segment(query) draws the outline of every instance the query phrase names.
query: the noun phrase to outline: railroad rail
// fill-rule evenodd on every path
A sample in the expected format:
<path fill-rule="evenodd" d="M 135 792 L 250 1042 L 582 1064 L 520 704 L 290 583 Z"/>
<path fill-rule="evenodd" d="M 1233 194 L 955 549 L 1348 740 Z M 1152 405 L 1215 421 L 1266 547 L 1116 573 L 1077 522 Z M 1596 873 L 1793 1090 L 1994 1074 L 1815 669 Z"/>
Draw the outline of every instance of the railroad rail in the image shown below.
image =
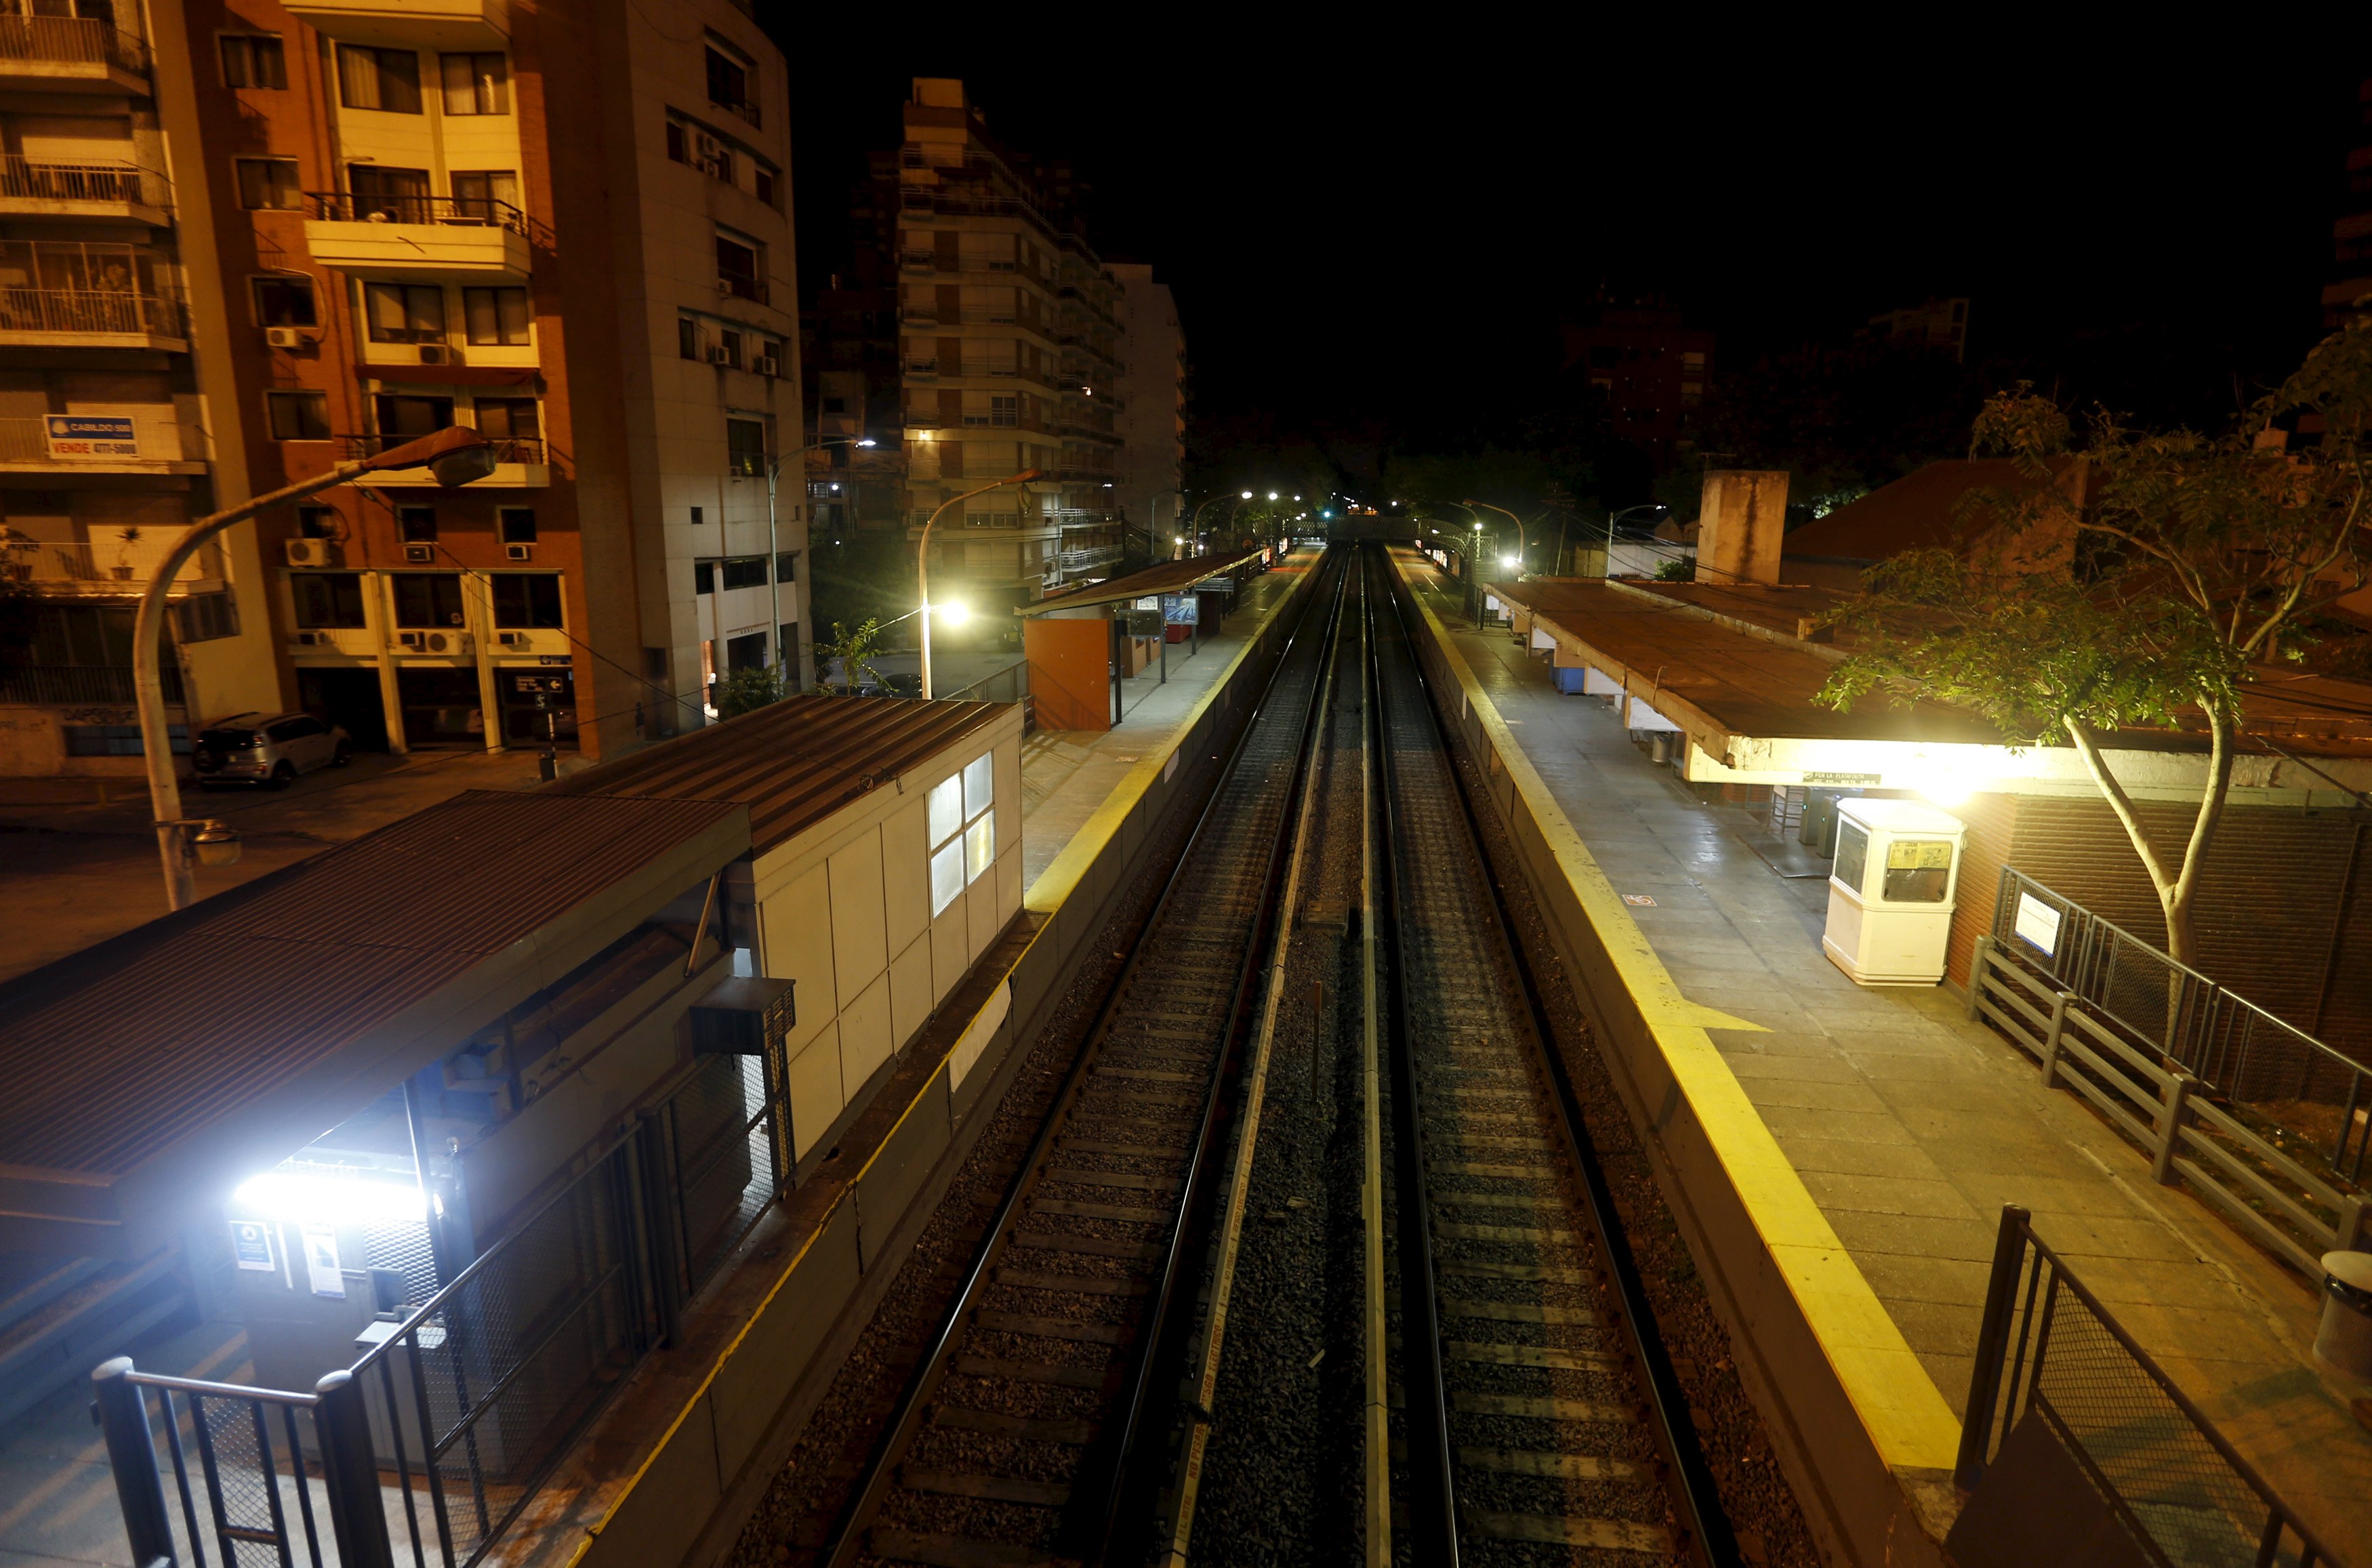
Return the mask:
<path fill-rule="evenodd" d="M 878 1561 L 962 1565 L 1098 1561 L 1137 1494 L 1138 1449 L 1169 1412 L 1169 1400 L 1156 1398 L 1181 1309 L 1201 1281 L 1203 1224 L 1216 1179 L 1238 1044 L 1273 918 L 1281 870 L 1324 688 L 1320 668 L 1352 574 L 1337 560 L 1325 614 L 1305 616 L 1088 1031 L 1078 1057 L 988 1227 L 959 1293 L 875 1446 L 820 1558 L 833 1567 Z"/>
<path fill-rule="evenodd" d="M 1369 676 L 1376 711 L 1381 935 L 1388 951 L 1400 1371 L 1404 1387 L 1407 1513 L 1415 1562 L 1538 1563 L 1542 1546 L 1686 1559 L 1715 1568 L 1737 1562 L 1738 1552 L 1570 1083 L 1468 793 L 1415 655 L 1402 592 L 1383 547 L 1367 547 Z"/>

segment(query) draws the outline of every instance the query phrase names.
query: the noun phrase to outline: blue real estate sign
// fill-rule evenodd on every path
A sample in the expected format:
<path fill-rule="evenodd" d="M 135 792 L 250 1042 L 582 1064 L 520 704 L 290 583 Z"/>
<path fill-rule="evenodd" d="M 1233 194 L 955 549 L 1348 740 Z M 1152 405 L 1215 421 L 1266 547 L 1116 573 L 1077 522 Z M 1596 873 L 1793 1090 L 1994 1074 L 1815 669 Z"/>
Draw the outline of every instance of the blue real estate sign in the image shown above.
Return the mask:
<path fill-rule="evenodd" d="M 50 457 L 61 459 L 135 459 L 140 455 L 134 420 L 129 416 L 70 415 L 51 414 L 45 417 Z"/>

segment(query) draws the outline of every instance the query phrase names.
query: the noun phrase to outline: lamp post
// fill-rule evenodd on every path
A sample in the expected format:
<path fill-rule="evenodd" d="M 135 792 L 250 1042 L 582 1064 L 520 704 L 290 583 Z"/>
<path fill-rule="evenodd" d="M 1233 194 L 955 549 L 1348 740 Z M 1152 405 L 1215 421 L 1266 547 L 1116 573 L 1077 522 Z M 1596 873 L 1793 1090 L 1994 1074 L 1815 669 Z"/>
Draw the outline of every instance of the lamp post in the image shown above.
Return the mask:
<path fill-rule="evenodd" d="M 947 509 L 966 500 L 1008 485 L 1027 483 L 1043 478 L 1043 470 L 1029 468 L 1006 478 L 949 498 L 934 510 L 924 526 L 918 547 L 918 583 L 921 618 L 920 648 L 921 697 L 927 701 L 933 697 L 930 634 L 931 621 L 927 578 L 927 549 L 931 529 Z"/>
<path fill-rule="evenodd" d="M 459 486 L 487 476 L 494 466 L 494 450 L 474 428 L 454 426 L 373 456 L 335 465 L 332 469 L 200 519 L 185 529 L 159 563 L 143 595 L 134 626 L 134 672 L 138 718 L 154 824 L 170 910 L 182 910 L 196 900 L 192 854 L 205 854 L 209 864 L 217 864 L 219 838 L 203 840 L 210 825 L 182 820 L 178 778 L 170 751 L 160 668 L 161 640 L 169 588 L 184 564 L 204 543 L 265 508 L 292 502 L 372 472 L 428 467 L 439 486 Z"/>
<path fill-rule="evenodd" d="M 1524 524 L 1517 515 L 1506 508 L 1491 504 L 1468 500 L 1459 504 L 1470 509 L 1479 507 L 1485 508 L 1501 514 L 1516 524 L 1518 539 L 1516 571 L 1517 577 L 1519 581 L 1528 552 Z"/>
<path fill-rule="evenodd" d="M 870 449 L 878 444 L 872 437 L 837 437 L 808 444 L 789 454 L 778 454 L 768 459 L 766 467 L 769 540 L 768 565 L 770 598 L 770 639 L 775 649 L 775 664 L 779 672 L 786 663 L 782 644 L 779 595 L 780 569 L 776 511 L 778 475 L 785 463 L 794 457 L 802 459 L 810 452 L 842 445 Z M 720 539 L 723 520 L 720 513 Z"/>
<path fill-rule="evenodd" d="M 1633 513 L 1642 511 L 1661 511 L 1665 505 L 1658 502 L 1636 505 L 1609 513 L 1607 523 L 1606 560 L 1602 576 L 1612 577 L 1612 553 L 1618 520 Z"/>

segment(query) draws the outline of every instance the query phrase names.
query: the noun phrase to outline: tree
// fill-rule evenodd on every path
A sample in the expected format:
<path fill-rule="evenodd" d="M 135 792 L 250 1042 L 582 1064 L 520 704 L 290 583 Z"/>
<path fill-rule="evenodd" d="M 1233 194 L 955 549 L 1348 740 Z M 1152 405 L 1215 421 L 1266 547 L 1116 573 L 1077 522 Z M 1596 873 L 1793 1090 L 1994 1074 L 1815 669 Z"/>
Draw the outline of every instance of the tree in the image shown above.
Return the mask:
<path fill-rule="evenodd" d="M 843 694 L 854 692 L 861 674 L 878 682 L 881 678 L 869 661 L 877 653 L 883 628 L 878 618 L 867 618 L 851 633 L 839 622 L 832 622 L 831 637 L 818 644 L 815 652 L 828 691 L 836 675 Z"/>
<path fill-rule="evenodd" d="M 717 681 L 716 704 L 720 718 L 729 719 L 779 700 L 785 693 L 780 673 L 772 667 L 731 668 Z"/>
<path fill-rule="evenodd" d="M 2262 670 L 2303 659 L 2316 614 L 2372 579 L 2372 322 L 2361 319 L 2313 349 L 2297 371 L 2253 405 L 2227 436 L 2134 431 L 2102 410 L 2079 445 L 2063 411 L 2025 384 L 1988 400 L 1975 422 L 1971 450 L 2006 452 L 2031 487 L 1975 494 L 1962 519 L 1971 545 L 1988 526 L 2008 549 L 1913 552 L 1870 570 L 1864 593 L 1831 618 L 1864 631 L 1865 643 L 1832 672 L 1821 699 L 1843 709 L 1874 691 L 1948 702 L 1982 714 L 2016 745 L 2068 740 L 2125 830 L 2159 900 L 2171 956 L 2197 967 L 2192 901 L 2229 790 L 2236 732 L 2248 687 Z M 2205 786 L 2179 856 L 2152 840 L 2102 749 L 2120 729 L 2203 731 L 2209 748 Z M 2285 450 L 2292 429 L 2311 444 Z"/>

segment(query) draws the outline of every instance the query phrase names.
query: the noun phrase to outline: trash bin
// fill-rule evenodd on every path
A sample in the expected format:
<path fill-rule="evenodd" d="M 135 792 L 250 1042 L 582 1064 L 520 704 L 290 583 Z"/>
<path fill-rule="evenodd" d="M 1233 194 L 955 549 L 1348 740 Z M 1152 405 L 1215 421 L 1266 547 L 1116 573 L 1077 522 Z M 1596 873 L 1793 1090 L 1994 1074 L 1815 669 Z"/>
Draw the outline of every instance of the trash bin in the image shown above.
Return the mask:
<path fill-rule="evenodd" d="M 2314 1349 L 2316 1356 L 2346 1375 L 2357 1378 L 2372 1378 L 2372 1253 L 2350 1250 L 2325 1253 L 2320 1260 L 2324 1271 L 2322 1316 Z"/>

